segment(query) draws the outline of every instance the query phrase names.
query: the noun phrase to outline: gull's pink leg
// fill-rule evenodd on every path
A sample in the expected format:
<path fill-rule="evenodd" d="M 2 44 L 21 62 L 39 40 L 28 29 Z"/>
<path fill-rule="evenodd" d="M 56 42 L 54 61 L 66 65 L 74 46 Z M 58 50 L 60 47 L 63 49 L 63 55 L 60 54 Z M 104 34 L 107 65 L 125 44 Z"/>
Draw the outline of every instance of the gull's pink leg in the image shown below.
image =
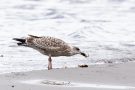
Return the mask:
<path fill-rule="evenodd" d="M 48 62 L 48 70 L 52 69 L 52 62 L 51 55 L 49 55 Z"/>

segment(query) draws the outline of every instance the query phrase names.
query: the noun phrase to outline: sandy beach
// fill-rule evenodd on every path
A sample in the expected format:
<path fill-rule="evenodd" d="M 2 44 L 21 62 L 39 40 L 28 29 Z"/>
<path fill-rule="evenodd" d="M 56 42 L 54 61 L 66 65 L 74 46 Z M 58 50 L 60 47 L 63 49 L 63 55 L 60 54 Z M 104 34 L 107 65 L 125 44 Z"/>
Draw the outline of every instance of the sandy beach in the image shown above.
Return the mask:
<path fill-rule="evenodd" d="M 135 90 L 135 0 L 0 0 L 0 52 L 0 90 Z M 54 68 L 51 70 L 47 70 L 48 60 L 48 56 L 42 55 L 38 52 L 33 49 L 28 47 L 18 46 L 16 41 L 13 40 L 13 38 L 24 38 L 28 36 L 28 34 L 39 36 L 49 36 L 61 39 L 72 46 L 78 47 L 84 53 L 88 54 L 89 57 L 85 58 L 80 55 L 77 55 L 70 57 L 61 56 L 52 58 Z M 86 64 L 90 66 L 85 68 L 76 67 L 81 64 Z M 46 48 L 45 46 L 40 44 L 37 41 L 38 46 Z M 50 50 L 52 44 L 48 44 Z M 53 46 L 57 48 L 59 46 L 55 45 Z M 45 43 L 41 40 L 40 42 Z M 65 49 L 65 43 L 64 46 Z"/>
<path fill-rule="evenodd" d="M 135 71 L 134 73 L 135 63 L 133 62 L 127 62 L 129 63 L 114 64 L 96 65 L 89 66 L 88 68 L 73 68 L 61 69 L 45 70 L 41 70 L 26 72 L 14 72 L 6 74 L 1 74 L 0 77 L 0 90 L 123 90 L 135 90 Z"/>

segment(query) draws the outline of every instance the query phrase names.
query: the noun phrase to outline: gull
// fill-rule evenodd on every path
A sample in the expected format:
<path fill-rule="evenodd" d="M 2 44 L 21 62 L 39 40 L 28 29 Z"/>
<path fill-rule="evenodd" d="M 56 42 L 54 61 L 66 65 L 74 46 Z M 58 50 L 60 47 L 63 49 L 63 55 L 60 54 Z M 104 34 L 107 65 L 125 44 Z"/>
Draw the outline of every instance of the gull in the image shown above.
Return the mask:
<path fill-rule="evenodd" d="M 23 46 L 32 48 L 38 51 L 44 55 L 45 55 L 49 56 L 48 61 L 48 70 L 52 69 L 52 59 L 51 57 L 66 56 L 72 56 L 78 54 L 83 55 L 81 56 L 87 57 L 87 55 L 85 53 L 81 52 L 81 51 L 78 47 L 69 45 L 69 44 L 60 39 L 48 36 L 40 36 L 28 35 L 28 37 L 24 38 L 14 38 L 12 39 L 18 41 L 17 45 L 19 46 Z"/>

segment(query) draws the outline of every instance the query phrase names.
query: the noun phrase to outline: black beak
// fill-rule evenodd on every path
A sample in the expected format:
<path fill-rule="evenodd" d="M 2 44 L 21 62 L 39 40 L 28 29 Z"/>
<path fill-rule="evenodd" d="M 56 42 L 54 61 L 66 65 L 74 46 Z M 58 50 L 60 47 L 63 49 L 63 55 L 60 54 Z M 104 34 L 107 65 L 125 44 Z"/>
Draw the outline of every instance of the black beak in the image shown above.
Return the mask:
<path fill-rule="evenodd" d="M 85 57 L 87 57 L 89 56 L 84 53 L 82 51 L 80 54 Z"/>

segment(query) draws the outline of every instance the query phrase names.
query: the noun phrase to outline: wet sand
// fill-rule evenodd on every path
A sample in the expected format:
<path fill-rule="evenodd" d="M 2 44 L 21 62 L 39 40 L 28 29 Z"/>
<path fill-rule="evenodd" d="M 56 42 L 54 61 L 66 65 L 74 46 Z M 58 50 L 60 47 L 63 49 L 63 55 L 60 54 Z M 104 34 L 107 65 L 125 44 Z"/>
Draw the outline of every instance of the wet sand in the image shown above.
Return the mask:
<path fill-rule="evenodd" d="M 114 64 L 98 65 L 94 65 L 90 66 L 87 68 L 73 68 L 61 69 L 45 70 L 41 70 L 26 72 L 14 72 L 6 74 L 1 74 L 0 77 L 0 90 L 135 90 L 135 62 L 127 62 L 129 63 Z"/>

